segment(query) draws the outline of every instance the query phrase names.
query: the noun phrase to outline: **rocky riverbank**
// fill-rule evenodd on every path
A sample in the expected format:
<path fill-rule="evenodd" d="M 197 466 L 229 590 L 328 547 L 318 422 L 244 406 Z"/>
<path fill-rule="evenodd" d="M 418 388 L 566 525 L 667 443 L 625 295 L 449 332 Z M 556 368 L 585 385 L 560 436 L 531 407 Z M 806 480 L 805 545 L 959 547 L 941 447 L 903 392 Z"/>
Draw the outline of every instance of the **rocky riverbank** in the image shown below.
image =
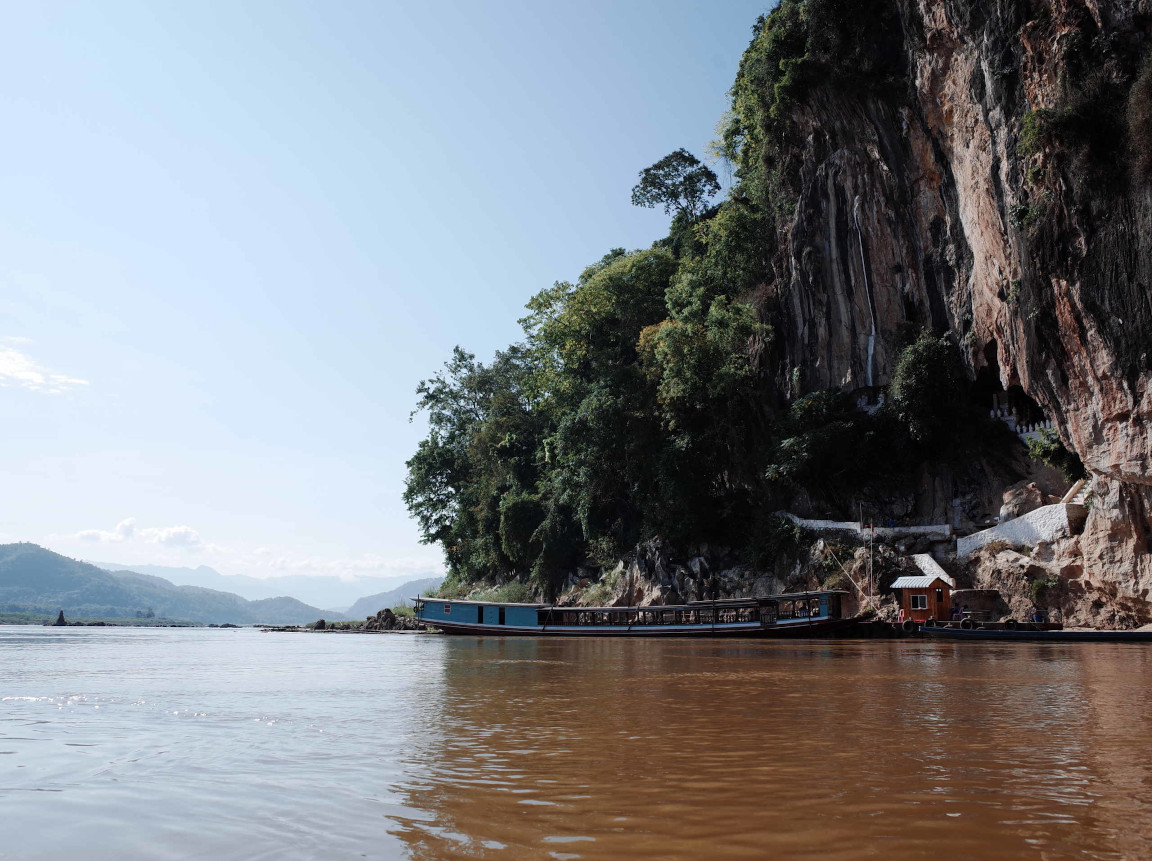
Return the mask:
<path fill-rule="evenodd" d="M 396 613 L 391 609 L 385 608 L 361 622 L 357 621 L 348 621 L 328 622 L 323 618 L 309 625 L 299 626 L 263 626 L 264 631 L 281 632 L 357 633 L 411 633 L 427 631 L 427 627 L 410 615 Z"/>

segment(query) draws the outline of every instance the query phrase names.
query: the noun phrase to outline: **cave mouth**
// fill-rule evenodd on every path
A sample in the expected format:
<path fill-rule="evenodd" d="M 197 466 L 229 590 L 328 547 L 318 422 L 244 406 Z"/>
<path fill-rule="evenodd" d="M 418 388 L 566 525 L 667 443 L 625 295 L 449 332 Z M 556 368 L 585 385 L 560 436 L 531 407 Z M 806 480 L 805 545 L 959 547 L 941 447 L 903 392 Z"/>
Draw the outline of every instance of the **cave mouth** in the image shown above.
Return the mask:
<path fill-rule="evenodd" d="M 993 405 L 993 409 L 999 408 L 1001 415 L 1014 416 L 1018 424 L 1025 425 L 1034 425 L 1043 424 L 1047 418 L 1041 406 L 1025 392 L 1020 385 L 1012 385 L 1001 395 L 997 398 Z"/>
<path fill-rule="evenodd" d="M 997 342 L 993 340 L 986 345 L 983 351 L 984 364 L 977 369 L 975 378 L 970 388 L 970 396 L 973 403 L 985 410 L 990 412 L 995 409 L 998 399 L 1003 396 L 1004 389 L 1001 383 Z"/>
<path fill-rule="evenodd" d="M 983 350 L 984 363 L 977 370 L 975 378 L 970 388 L 971 401 L 997 418 L 1013 418 L 1018 425 L 1036 425 L 1046 422 L 1046 416 L 1040 405 L 1018 384 L 1009 385 L 1007 389 L 1002 385 L 998 357 L 998 345 L 996 341 L 990 341 Z"/>

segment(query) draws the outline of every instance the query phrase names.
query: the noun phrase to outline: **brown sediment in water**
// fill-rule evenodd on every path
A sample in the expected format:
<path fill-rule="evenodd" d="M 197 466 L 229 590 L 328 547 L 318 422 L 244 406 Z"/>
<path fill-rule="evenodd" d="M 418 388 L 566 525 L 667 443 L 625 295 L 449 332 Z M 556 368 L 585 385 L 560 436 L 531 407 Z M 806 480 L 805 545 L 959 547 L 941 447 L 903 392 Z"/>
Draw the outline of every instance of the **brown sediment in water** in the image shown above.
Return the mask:
<path fill-rule="evenodd" d="M 1002 858 L 1136 858 L 1152 856 L 1152 803 L 1141 790 L 1152 780 L 1152 755 L 1140 740 L 1152 737 L 1152 651 L 1140 646 L 991 645 L 980 650 L 920 641 L 767 643 L 542 640 L 460 640 L 450 642 L 438 685 L 429 689 L 427 732 L 417 739 L 402 794 L 419 816 L 397 817 L 397 831 L 413 858 L 495 857 L 588 859 L 785 857 L 910 859 L 927 857 Z"/>

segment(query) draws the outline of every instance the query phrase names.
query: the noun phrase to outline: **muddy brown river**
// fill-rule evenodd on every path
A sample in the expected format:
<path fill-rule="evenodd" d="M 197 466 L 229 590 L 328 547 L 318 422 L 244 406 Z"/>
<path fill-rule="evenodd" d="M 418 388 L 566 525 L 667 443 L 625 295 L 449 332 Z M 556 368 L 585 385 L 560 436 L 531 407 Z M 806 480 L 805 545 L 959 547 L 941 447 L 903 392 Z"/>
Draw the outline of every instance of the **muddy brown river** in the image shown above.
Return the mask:
<path fill-rule="evenodd" d="M 815 858 L 1139 859 L 1152 857 L 1152 652 L 1148 645 L 933 643 L 914 641 L 755 642 L 451 638 L 422 635 L 315 635 L 206 630 L 34 629 L 6 627 L 0 638 L 0 858 L 377 858 L 638 859 Z"/>

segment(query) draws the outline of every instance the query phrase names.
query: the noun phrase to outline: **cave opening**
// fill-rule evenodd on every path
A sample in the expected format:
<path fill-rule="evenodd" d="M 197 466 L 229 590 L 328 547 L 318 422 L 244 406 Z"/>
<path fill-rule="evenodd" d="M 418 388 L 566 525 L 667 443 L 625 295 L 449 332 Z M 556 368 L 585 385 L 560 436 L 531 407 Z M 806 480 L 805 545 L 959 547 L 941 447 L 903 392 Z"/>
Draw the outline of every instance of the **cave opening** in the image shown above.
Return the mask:
<path fill-rule="evenodd" d="M 1000 369 L 998 361 L 998 343 L 993 339 L 987 343 L 982 352 L 983 364 L 976 369 L 976 374 L 969 390 L 972 403 L 990 412 L 994 409 L 999 398 L 1003 396 L 1004 390 L 1000 376 Z"/>
<path fill-rule="evenodd" d="M 1019 383 L 1011 383 L 1006 390 L 1001 381 L 997 342 L 992 340 L 982 350 L 983 364 L 977 370 L 970 389 L 972 402 L 996 417 L 1013 420 L 1017 425 L 1032 425 L 1044 423 L 1046 417 L 1040 405 L 1028 395 Z"/>

